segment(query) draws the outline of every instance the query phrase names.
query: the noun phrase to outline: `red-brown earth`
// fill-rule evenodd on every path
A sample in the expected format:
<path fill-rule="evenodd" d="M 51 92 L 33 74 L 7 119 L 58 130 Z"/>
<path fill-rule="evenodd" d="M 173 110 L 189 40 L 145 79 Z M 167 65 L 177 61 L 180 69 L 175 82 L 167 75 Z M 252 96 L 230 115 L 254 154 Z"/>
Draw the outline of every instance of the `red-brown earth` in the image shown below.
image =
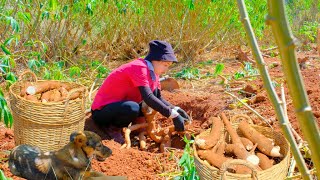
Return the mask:
<path fill-rule="evenodd" d="M 149 139 L 147 141 L 147 151 L 140 151 L 137 144 L 133 139 L 133 147 L 129 149 L 120 149 L 121 144 L 109 139 L 99 131 L 96 131 L 102 136 L 104 144 L 113 150 L 113 154 L 103 162 L 93 160 L 92 165 L 94 170 L 98 171 L 111 176 L 126 176 L 130 179 L 164 179 L 172 177 L 179 169 L 177 165 L 183 151 L 184 142 L 177 136 L 172 139 L 173 148 L 161 154 L 157 145 Z M 259 119 L 254 113 L 243 106 L 239 105 L 238 101 L 229 95 L 224 93 L 225 87 L 220 84 L 221 78 L 215 78 L 195 80 L 190 81 L 184 80 L 178 80 L 181 88 L 172 92 L 163 91 L 162 94 L 168 101 L 175 105 L 179 106 L 185 110 L 191 115 L 193 120 L 189 128 L 193 130 L 204 130 L 209 127 L 200 126 L 211 117 L 219 115 L 222 111 L 226 111 L 230 115 L 242 113 L 249 115 L 256 124 L 267 126 L 264 122 Z M 320 99 L 319 95 L 320 77 L 320 68 L 319 57 L 315 51 L 297 53 L 299 58 L 308 58 L 301 71 L 309 100 L 318 124 L 320 123 Z M 234 86 L 230 86 L 231 89 L 248 86 L 246 90 L 252 92 L 253 96 L 248 96 L 250 102 L 250 106 L 268 121 L 276 130 L 280 130 L 273 106 L 267 97 L 267 92 L 263 87 L 263 83 L 259 75 L 254 77 L 242 79 L 245 83 Z M 0 124 L 0 169 L 4 172 L 6 176 L 15 179 L 23 179 L 14 176 L 10 173 L 7 162 L 8 154 L 15 145 L 13 137 L 15 135 L 11 129 L 5 128 L 3 124 Z M 272 80 L 278 84 L 285 83 L 285 79 L 282 70 L 281 63 L 278 57 L 270 57 L 264 59 L 269 70 Z M 227 60 L 221 60 L 220 63 L 224 63 L 225 68 L 222 74 L 224 76 L 229 76 L 242 69 L 243 66 L 240 61 L 235 58 L 230 58 Z M 301 130 L 295 114 L 292 102 L 286 84 L 284 84 L 286 94 L 289 119 L 294 129 L 302 136 Z M 173 123 L 170 120 L 157 115 L 159 124 L 163 127 Z M 201 71 L 213 72 L 212 67 L 204 66 Z M 90 130 L 94 130 L 90 123 L 86 123 L 85 129 Z M 239 93 L 230 91 L 241 99 L 245 96 Z M 218 55 L 212 55 L 207 57 L 214 60 Z M 280 95 L 280 87 L 276 86 L 277 95 Z M 255 97 L 259 97 L 255 101 Z"/>

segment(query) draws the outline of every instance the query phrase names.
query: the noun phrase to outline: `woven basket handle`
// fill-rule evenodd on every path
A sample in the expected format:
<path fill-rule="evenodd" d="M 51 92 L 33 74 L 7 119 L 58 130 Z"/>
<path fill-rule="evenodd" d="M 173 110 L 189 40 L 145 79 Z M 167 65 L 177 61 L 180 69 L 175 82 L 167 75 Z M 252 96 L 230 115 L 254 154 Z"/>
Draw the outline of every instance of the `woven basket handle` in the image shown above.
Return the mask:
<path fill-rule="evenodd" d="M 257 170 L 256 170 L 255 166 L 247 161 L 239 159 L 231 159 L 233 160 L 229 160 L 223 163 L 221 168 L 220 170 L 221 180 L 225 180 L 227 179 L 226 174 L 228 167 L 232 165 L 243 165 L 249 168 L 250 170 L 251 168 L 252 173 L 252 177 L 254 180 L 258 180 L 257 174 Z"/>
<path fill-rule="evenodd" d="M 27 70 L 21 74 L 20 75 L 18 78 L 19 81 L 23 81 L 22 80 L 26 74 L 30 74 L 34 81 L 37 82 L 38 80 L 36 75 L 34 74 L 36 73 L 31 72 L 33 71 Z"/>
<path fill-rule="evenodd" d="M 83 97 L 82 100 L 82 104 L 81 108 L 84 112 L 85 108 L 85 100 L 84 95 L 85 97 L 85 90 L 87 90 L 83 87 L 80 88 L 72 89 L 68 94 L 66 98 L 65 109 L 64 113 L 63 115 L 65 119 L 68 112 L 69 103 L 71 95 L 77 92 L 81 92 Z"/>

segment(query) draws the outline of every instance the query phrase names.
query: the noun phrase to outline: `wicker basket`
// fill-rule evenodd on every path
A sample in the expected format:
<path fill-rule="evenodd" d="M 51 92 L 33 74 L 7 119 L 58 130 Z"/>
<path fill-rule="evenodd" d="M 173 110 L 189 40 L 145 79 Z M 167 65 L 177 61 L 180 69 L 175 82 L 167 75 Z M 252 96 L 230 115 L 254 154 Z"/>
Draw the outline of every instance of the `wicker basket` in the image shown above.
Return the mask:
<path fill-rule="evenodd" d="M 35 82 L 41 82 L 42 80 L 38 81 L 34 73 L 27 71 L 21 75 L 20 80 L 10 87 L 10 104 L 14 122 L 14 137 L 16 145 L 25 144 L 34 145 L 40 147 L 41 150 L 48 151 L 56 150 L 68 143 L 70 134 L 75 131 L 84 131 L 85 115 L 85 98 L 86 89 L 84 86 L 70 82 L 62 82 L 72 87 L 72 90 L 70 91 L 66 100 L 59 102 L 52 102 L 44 103 L 27 100 L 20 96 L 20 88 L 23 82 L 21 81 L 22 75 L 30 74 Z M 70 101 L 69 98 L 74 92 L 82 92 L 82 97 Z"/>
<path fill-rule="evenodd" d="M 193 145 L 194 155 L 194 159 L 195 165 L 201 180 L 224 179 L 252 179 L 267 180 L 271 179 L 276 180 L 282 180 L 286 177 L 289 165 L 290 155 L 289 147 L 288 143 L 284 137 L 284 136 L 279 133 L 274 131 L 270 128 L 255 125 L 251 125 L 258 131 L 267 137 L 275 140 L 275 144 L 280 146 L 280 153 L 284 155 L 283 159 L 277 164 L 268 169 L 260 171 L 255 171 L 251 164 L 246 162 L 245 160 L 233 160 L 225 162 L 220 170 L 212 166 L 206 161 L 201 160 L 197 154 L 195 142 Z M 241 164 L 246 166 L 252 169 L 252 174 L 239 174 L 231 173 L 226 171 L 227 167 L 236 164 Z M 207 130 L 197 136 L 203 136 L 209 134 L 210 130 Z M 238 124 L 233 124 L 233 127 L 237 127 Z M 227 141 L 228 143 L 228 138 Z"/>

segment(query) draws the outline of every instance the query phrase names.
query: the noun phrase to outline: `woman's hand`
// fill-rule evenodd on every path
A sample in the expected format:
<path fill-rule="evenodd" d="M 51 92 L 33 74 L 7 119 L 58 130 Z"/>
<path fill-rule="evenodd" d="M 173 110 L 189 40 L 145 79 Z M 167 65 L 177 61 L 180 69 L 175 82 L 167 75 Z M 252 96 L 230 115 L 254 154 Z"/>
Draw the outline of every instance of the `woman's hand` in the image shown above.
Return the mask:
<path fill-rule="evenodd" d="M 183 118 L 187 119 L 188 122 L 190 119 L 189 115 L 182 109 L 180 107 L 176 106 L 174 108 Z"/>
<path fill-rule="evenodd" d="M 174 126 L 176 131 L 184 131 L 185 129 L 184 124 L 187 120 L 188 122 L 188 120 L 180 115 L 176 116 L 178 117 L 173 118 L 173 120 Z"/>
<path fill-rule="evenodd" d="M 185 125 L 185 121 L 189 121 L 189 120 L 181 115 L 178 111 L 178 109 L 182 109 L 178 107 L 176 107 L 171 110 L 171 114 L 169 118 L 172 118 L 173 120 L 174 126 L 176 131 L 183 131 L 185 130 L 184 123 Z M 182 112 L 186 113 L 183 110 L 179 112 L 183 113 Z M 189 117 L 188 115 L 185 116 Z"/>

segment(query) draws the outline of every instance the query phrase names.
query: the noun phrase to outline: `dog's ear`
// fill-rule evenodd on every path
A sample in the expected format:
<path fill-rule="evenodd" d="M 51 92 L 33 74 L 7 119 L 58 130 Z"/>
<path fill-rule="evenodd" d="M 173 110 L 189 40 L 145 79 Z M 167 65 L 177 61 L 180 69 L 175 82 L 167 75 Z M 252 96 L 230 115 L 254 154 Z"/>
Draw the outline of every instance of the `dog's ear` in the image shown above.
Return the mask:
<path fill-rule="evenodd" d="M 79 131 L 80 132 L 75 132 L 70 135 L 70 142 L 73 142 L 78 148 L 83 146 L 86 145 L 87 141 L 87 137 L 86 136 L 83 132 Z"/>

